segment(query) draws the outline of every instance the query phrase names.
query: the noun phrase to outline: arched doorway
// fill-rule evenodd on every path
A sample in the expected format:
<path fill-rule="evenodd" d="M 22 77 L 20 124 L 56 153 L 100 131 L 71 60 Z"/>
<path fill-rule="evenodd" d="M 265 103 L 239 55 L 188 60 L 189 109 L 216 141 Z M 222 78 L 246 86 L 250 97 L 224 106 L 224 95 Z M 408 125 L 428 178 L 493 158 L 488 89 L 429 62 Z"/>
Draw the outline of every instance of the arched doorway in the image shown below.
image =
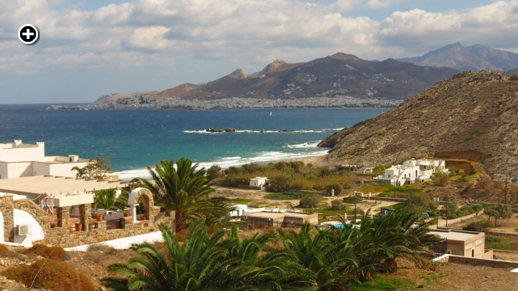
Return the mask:
<path fill-rule="evenodd" d="M 139 187 L 133 190 L 130 194 L 128 198 L 128 204 L 131 208 L 131 214 L 133 218 L 133 222 L 137 222 L 137 215 L 136 210 L 139 203 L 139 200 L 142 196 L 144 199 L 144 215 L 146 216 L 146 220 L 154 220 L 154 214 L 152 210 L 154 209 L 154 201 L 152 193 L 148 189 Z"/>

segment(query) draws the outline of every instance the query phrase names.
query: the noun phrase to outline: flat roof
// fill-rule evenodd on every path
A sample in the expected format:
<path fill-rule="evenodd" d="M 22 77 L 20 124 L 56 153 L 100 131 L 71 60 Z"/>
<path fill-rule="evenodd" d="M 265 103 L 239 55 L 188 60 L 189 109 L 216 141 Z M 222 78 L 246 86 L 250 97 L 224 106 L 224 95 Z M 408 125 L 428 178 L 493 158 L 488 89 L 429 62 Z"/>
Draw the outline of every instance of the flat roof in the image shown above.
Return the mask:
<path fill-rule="evenodd" d="M 442 238 L 446 238 L 448 240 L 466 241 L 480 235 L 480 233 L 473 233 L 454 231 L 442 231 L 432 230 L 428 233 L 432 234 L 437 235 Z"/>
<path fill-rule="evenodd" d="M 38 194 L 58 195 L 65 194 L 71 194 L 89 192 L 95 190 L 116 188 L 125 186 L 125 184 L 118 182 L 99 181 L 95 180 L 89 180 L 51 176 L 35 176 L 7 179 L 0 179 L 0 192 L 19 194 L 23 195 Z"/>
<path fill-rule="evenodd" d="M 244 216 L 262 218 L 273 218 L 271 219 L 280 218 L 284 218 L 285 214 L 286 213 L 274 212 L 256 212 L 254 213 L 245 213 Z"/>

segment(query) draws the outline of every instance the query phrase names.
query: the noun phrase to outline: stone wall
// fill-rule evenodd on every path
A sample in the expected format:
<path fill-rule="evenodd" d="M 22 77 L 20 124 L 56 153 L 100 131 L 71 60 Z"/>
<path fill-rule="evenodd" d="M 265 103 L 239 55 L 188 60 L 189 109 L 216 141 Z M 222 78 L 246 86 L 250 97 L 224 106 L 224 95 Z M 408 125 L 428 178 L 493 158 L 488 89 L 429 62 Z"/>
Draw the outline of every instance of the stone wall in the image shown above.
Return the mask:
<path fill-rule="evenodd" d="M 4 219 L 4 242 L 13 242 L 15 233 L 14 222 L 14 209 L 19 209 L 31 214 L 42 228 L 44 233 L 44 239 L 39 241 L 33 241 L 33 244 L 48 244 L 61 246 L 63 248 L 95 243 L 154 232 L 159 230 L 158 225 L 163 224 L 171 227 L 174 221 L 175 213 L 171 212 L 160 213 L 160 208 L 155 206 L 152 197 L 149 193 L 142 193 L 147 191 L 140 190 L 139 196 L 144 195 L 148 197 L 146 200 L 146 214 L 147 220 L 137 221 L 133 222 L 133 217 L 131 216 L 121 218 L 118 229 L 107 229 L 107 221 L 96 221 L 91 217 L 91 204 L 79 205 L 81 216 L 80 221 L 83 227 L 81 231 L 76 231 L 69 229 L 68 225 L 69 214 L 68 207 L 57 208 L 57 216 L 62 218 L 56 227 L 51 227 L 49 214 L 31 200 L 29 199 L 13 200 L 13 196 L 0 196 L 0 211 L 3 215 Z"/>
<path fill-rule="evenodd" d="M 45 239 L 33 243 L 57 245 L 64 248 L 87 244 L 91 244 L 111 240 L 154 232 L 159 230 L 158 225 L 163 223 L 168 226 L 171 226 L 174 220 L 174 211 L 170 215 L 165 214 L 155 221 L 146 220 L 133 223 L 133 218 L 132 216 L 121 218 L 121 228 L 108 230 L 106 227 L 106 221 L 94 221 L 81 231 L 75 231 L 62 227 L 50 228 L 48 233 L 45 234 Z"/>

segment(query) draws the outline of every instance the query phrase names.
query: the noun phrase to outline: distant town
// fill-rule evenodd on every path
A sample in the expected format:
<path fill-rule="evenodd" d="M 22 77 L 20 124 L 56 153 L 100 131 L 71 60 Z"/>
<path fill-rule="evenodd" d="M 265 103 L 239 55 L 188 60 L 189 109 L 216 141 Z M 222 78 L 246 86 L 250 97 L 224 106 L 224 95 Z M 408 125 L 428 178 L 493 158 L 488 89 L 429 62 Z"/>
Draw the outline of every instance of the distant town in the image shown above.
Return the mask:
<path fill-rule="evenodd" d="M 196 99 L 190 100 L 185 100 L 177 98 L 172 98 L 165 100 L 156 100 L 142 96 L 133 96 L 101 104 L 79 105 L 72 106 L 60 105 L 50 105 L 46 110 L 87 110 L 92 109 L 96 110 L 111 109 L 170 109 L 201 110 L 216 109 L 273 108 L 304 108 L 349 107 L 363 107 L 386 108 L 397 107 L 404 100 L 394 100 L 375 98 L 359 98 L 348 96 L 320 97 L 316 97 L 289 99 L 262 99 L 235 97 L 210 100 L 200 100 Z"/>

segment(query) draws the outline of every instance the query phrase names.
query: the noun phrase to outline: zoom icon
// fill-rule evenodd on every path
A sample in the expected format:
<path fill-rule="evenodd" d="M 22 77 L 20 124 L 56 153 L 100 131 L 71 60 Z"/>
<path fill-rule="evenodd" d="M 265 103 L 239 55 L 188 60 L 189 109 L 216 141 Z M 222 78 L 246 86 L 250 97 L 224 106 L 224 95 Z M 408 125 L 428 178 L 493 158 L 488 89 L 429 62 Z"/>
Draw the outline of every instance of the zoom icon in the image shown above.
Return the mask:
<path fill-rule="evenodd" d="M 27 45 L 31 45 L 37 42 L 39 38 L 39 30 L 34 25 L 30 24 L 26 24 L 21 27 L 20 28 L 18 32 L 18 37 L 22 43 L 26 44 Z"/>

